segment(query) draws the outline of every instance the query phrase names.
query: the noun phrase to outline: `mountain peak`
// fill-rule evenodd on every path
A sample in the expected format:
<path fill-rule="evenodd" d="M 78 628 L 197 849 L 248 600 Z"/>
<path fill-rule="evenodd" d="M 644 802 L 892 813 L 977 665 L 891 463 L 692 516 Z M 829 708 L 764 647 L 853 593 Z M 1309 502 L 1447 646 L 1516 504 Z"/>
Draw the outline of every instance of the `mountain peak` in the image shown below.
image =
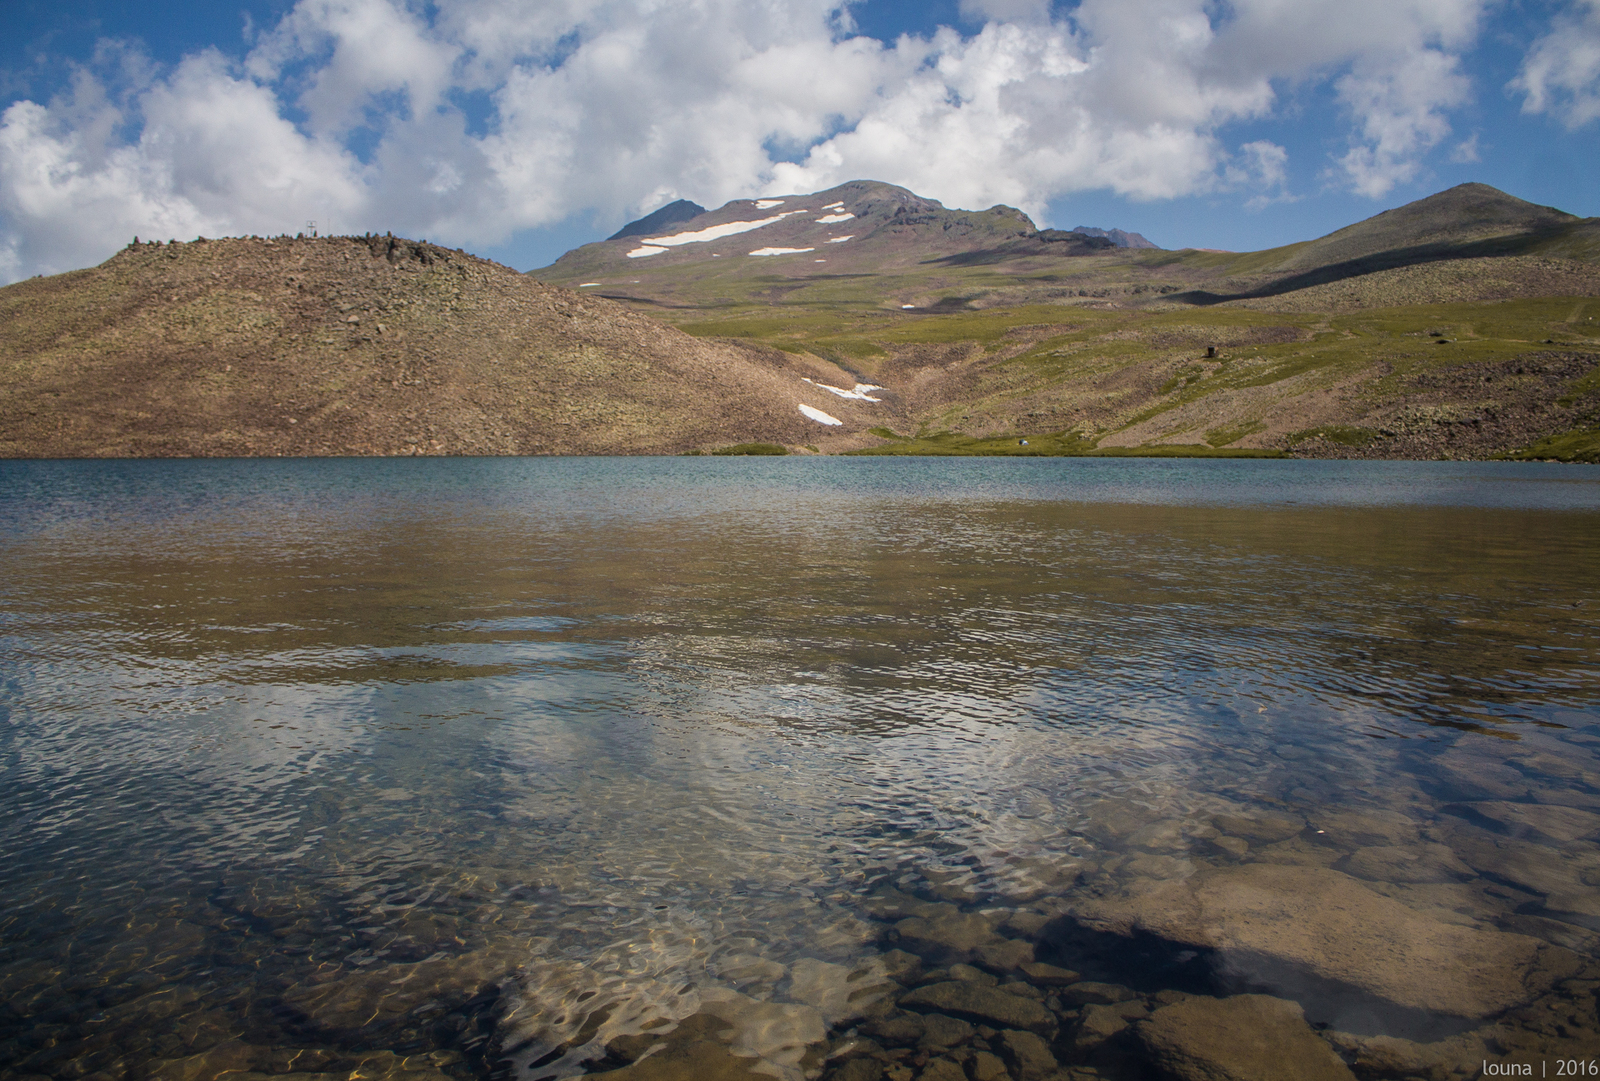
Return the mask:
<path fill-rule="evenodd" d="M 645 217 L 631 222 L 607 239 L 611 241 L 636 236 L 643 236 L 658 232 L 671 225 L 690 220 L 706 213 L 706 209 L 698 204 L 684 199 L 679 199 L 660 208 Z"/>
<path fill-rule="evenodd" d="M 1558 209 L 1524 201 L 1484 183 L 1465 183 L 1381 213 L 1308 243 L 1282 265 L 1283 269 L 1329 265 L 1364 258 L 1380 253 L 1431 245 L 1454 244 L 1542 232 L 1573 223 L 1579 219 Z"/>
<path fill-rule="evenodd" d="M 1109 230 L 1081 225 L 1074 228 L 1072 232 L 1089 236 L 1110 239 L 1115 246 L 1122 248 L 1149 249 L 1158 249 L 1158 246 L 1138 233 L 1115 229 Z"/>

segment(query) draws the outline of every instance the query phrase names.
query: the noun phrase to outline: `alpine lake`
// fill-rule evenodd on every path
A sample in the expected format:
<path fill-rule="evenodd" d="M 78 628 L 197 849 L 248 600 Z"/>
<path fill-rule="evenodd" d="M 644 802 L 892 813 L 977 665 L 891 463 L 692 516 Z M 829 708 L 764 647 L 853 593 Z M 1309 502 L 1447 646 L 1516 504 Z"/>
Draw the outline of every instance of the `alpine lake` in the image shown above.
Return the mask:
<path fill-rule="evenodd" d="M 0 462 L 0 1076 L 31 1081 L 541 1081 L 600 1073 L 619 1081 L 954 1081 L 1591 1076 L 1600 1064 L 1600 467 L 1526 463 L 934 458 L 430 459 Z"/>

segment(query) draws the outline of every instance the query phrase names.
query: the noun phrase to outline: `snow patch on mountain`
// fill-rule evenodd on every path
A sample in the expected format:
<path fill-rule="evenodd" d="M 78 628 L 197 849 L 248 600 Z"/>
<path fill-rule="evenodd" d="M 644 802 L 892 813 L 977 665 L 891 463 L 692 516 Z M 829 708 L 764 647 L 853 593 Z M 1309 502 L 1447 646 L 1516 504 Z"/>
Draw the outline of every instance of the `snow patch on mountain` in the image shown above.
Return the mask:
<path fill-rule="evenodd" d="M 746 232 L 772 224 L 794 214 L 805 213 L 805 211 L 792 211 L 753 221 L 731 222 L 694 231 L 650 238 L 644 243 L 648 245 L 669 246 L 679 246 L 692 243 L 706 242 Z"/>
<path fill-rule="evenodd" d="M 871 402 L 881 402 L 882 399 L 870 396 L 868 392 L 885 389 L 878 385 L 857 383 L 851 391 L 829 385 L 818 383 L 806 377 L 805 382 L 843 398 Z"/>

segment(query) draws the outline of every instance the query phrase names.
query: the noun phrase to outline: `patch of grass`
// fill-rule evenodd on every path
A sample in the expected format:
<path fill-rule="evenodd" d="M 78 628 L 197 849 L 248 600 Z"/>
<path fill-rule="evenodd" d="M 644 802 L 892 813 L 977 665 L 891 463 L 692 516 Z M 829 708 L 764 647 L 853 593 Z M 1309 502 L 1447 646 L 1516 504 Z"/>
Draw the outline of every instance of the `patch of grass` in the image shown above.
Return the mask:
<path fill-rule="evenodd" d="M 757 442 L 752 442 L 716 449 L 710 452 L 714 456 L 782 456 L 788 453 L 786 447 L 776 444 Z"/>
<path fill-rule="evenodd" d="M 884 429 L 874 429 L 873 434 L 893 440 L 890 444 L 845 453 L 860 455 L 979 456 L 1012 456 L 1039 457 L 1079 455 L 1093 449 L 1093 443 L 1072 433 L 994 437 L 976 437 L 948 430 L 911 437 L 896 436 Z"/>
<path fill-rule="evenodd" d="M 1266 426 L 1261 420 L 1253 420 L 1234 426 L 1213 428 L 1205 433 L 1205 442 L 1215 449 L 1227 446 L 1255 432 L 1263 430 Z"/>
<path fill-rule="evenodd" d="M 847 452 L 854 455 L 1064 457 L 1218 457 L 1282 458 L 1287 456 L 1282 451 L 1235 449 L 1221 449 L 1201 444 L 1103 448 L 1096 448 L 1093 441 L 1072 432 L 1034 435 L 981 438 L 950 431 L 942 431 L 931 435 L 920 435 L 914 438 L 896 437 L 896 442 L 882 446 Z"/>
<path fill-rule="evenodd" d="M 1544 437 L 1525 448 L 1498 457 L 1512 460 L 1551 460 L 1573 463 L 1600 463 L 1600 428 L 1586 428 Z"/>
<path fill-rule="evenodd" d="M 1132 447 L 1099 448 L 1085 457 L 1143 457 L 1176 458 L 1287 458 L 1291 456 L 1282 451 L 1265 449 L 1213 447 L 1202 444 L 1179 444 Z"/>

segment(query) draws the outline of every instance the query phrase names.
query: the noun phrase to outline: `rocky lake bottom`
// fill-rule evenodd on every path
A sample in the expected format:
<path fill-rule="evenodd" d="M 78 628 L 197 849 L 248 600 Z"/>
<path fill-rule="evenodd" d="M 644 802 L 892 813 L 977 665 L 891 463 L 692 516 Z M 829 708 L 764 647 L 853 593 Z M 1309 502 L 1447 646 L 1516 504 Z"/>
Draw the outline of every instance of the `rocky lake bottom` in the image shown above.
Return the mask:
<path fill-rule="evenodd" d="M 417 460 L 0 463 L 0 1077 L 37 1081 L 379 1081 L 780 1078 L 786 1081 L 1137 1081 L 1276 1078 L 1449 1079 L 1501 1074 L 1590 1077 L 1600 1060 L 1600 468 L 1527 464 L 1021 460 Z"/>

